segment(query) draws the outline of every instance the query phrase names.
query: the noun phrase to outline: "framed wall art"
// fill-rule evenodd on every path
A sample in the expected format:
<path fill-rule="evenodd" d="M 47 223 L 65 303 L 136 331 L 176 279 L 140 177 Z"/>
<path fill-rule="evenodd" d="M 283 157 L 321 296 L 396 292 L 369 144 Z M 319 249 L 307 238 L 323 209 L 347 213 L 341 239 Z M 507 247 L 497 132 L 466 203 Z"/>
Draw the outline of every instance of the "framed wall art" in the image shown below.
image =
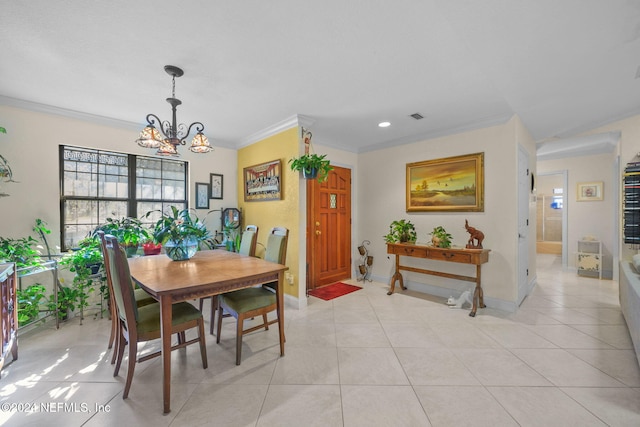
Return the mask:
<path fill-rule="evenodd" d="M 484 212 L 484 152 L 412 163 L 406 164 L 406 212 Z"/>
<path fill-rule="evenodd" d="M 603 181 L 597 182 L 583 182 L 577 184 L 577 201 L 599 201 L 603 200 Z"/>
<path fill-rule="evenodd" d="M 210 176 L 210 199 L 223 199 L 223 175 L 211 173 Z"/>
<path fill-rule="evenodd" d="M 196 209 L 209 209 L 209 196 L 210 192 L 209 188 L 209 184 L 196 182 L 195 184 L 196 202 Z"/>
<path fill-rule="evenodd" d="M 282 172 L 281 164 L 281 160 L 276 160 L 244 168 L 243 170 L 244 190 L 244 200 L 248 202 L 251 201 L 260 201 L 279 200 L 282 198 L 281 187 Z"/>

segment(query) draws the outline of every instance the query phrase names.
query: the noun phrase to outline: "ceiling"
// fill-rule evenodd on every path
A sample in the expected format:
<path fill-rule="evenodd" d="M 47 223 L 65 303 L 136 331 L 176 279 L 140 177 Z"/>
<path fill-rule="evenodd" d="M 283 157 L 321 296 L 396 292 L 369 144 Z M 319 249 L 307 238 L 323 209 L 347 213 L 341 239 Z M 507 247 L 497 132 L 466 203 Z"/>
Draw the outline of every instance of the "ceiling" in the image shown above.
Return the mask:
<path fill-rule="evenodd" d="M 315 142 L 357 153 L 505 122 L 516 113 L 537 141 L 567 137 L 602 124 L 640 113 L 640 2 L 632 0 L 393 0 L 336 0 L 310 1 L 290 0 L 196 1 L 136 0 L 89 1 L 85 0 L 0 0 L 0 103 L 36 106 L 41 104 L 112 120 L 122 126 L 141 129 L 149 112 L 170 120 L 170 106 L 164 100 L 171 95 L 171 77 L 162 70 L 167 63 L 181 67 L 186 74 L 176 80 L 176 97 L 184 102 L 178 109 L 178 122 L 201 121 L 214 146 L 241 147 L 257 134 L 298 114 L 309 120 Z M 380 121 L 392 122 L 387 129 L 376 126 Z M 423 114 L 422 121 L 409 117 L 413 113 Z"/>

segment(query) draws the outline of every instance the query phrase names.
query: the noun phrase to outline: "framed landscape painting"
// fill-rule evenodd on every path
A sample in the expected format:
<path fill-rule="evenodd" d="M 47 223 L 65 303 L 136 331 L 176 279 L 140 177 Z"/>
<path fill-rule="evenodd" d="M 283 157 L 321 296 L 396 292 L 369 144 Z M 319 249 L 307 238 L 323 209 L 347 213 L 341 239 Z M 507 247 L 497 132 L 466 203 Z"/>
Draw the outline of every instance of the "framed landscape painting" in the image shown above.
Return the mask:
<path fill-rule="evenodd" d="M 484 212 L 484 153 L 475 153 L 467 155 L 410 163 L 406 165 L 406 212 Z"/>

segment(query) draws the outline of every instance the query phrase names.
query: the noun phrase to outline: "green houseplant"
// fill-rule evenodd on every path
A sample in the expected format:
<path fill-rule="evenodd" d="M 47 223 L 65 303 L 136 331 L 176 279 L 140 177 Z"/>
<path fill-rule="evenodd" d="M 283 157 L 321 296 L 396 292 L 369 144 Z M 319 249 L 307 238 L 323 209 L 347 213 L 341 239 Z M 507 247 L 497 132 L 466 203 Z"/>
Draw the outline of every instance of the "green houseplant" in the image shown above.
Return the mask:
<path fill-rule="evenodd" d="M 432 244 L 437 247 L 444 248 L 451 248 L 451 241 L 452 237 L 451 234 L 447 233 L 445 229 L 441 226 L 436 226 L 430 234 L 432 237 Z"/>
<path fill-rule="evenodd" d="M 317 178 L 320 183 L 327 179 L 329 172 L 334 168 L 330 165 L 330 161 L 325 159 L 327 155 L 318 155 L 314 153 L 312 154 L 307 154 L 289 160 L 291 170 L 302 172 L 304 178 L 309 179 Z"/>
<path fill-rule="evenodd" d="M 76 302 L 80 310 L 88 306 L 88 299 L 90 294 L 95 291 L 94 285 L 100 283 L 104 283 L 104 275 L 98 274 L 103 264 L 103 260 L 100 243 L 96 235 L 85 238 L 78 243 L 79 247 L 71 252 L 64 255 L 60 261 L 60 265 L 75 273 L 71 287 L 60 287 L 58 293 L 58 309 L 63 314 L 70 310 L 74 310 Z"/>
<path fill-rule="evenodd" d="M 175 260 L 185 260 L 191 258 L 198 249 L 200 243 L 207 244 L 212 236 L 204 224 L 195 214 L 191 214 L 188 209 L 179 209 L 175 206 L 170 206 L 170 213 L 161 213 L 161 217 L 157 220 L 152 233 L 156 242 L 160 243 L 164 246 L 166 255 Z M 148 217 L 160 211 L 148 211 L 145 217 Z"/>
<path fill-rule="evenodd" d="M 386 243 L 396 243 L 415 242 L 417 238 L 417 234 L 414 226 L 410 221 L 403 219 L 399 220 L 394 220 L 390 225 L 388 234 L 384 236 Z"/>
<path fill-rule="evenodd" d="M 0 237 L 0 261 L 15 262 L 18 269 L 26 267 L 31 267 L 40 264 L 41 260 L 39 252 L 35 248 L 38 242 L 30 236 L 25 238 L 8 238 Z"/>
<path fill-rule="evenodd" d="M 128 257 L 134 256 L 140 244 L 147 241 L 151 236 L 150 232 L 143 226 L 141 221 L 136 218 L 124 217 L 119 219 L 111 218 L 107 218 L 106 224 L 99 226 L 96 230 L 101 230 L 108 234 L 114 235 L 118 240 L 119 243 L 124 247 Z"/>
<path fill-rule="evenodd" d="M 18 289 L 16 293 L 18 308 L 18 323 L 20 327 L 35 321 L 38 317 L 41 310 L 41 302 L 45 297 L 46 288 L 38 283 L 36 283 L 23 290 Z"/>

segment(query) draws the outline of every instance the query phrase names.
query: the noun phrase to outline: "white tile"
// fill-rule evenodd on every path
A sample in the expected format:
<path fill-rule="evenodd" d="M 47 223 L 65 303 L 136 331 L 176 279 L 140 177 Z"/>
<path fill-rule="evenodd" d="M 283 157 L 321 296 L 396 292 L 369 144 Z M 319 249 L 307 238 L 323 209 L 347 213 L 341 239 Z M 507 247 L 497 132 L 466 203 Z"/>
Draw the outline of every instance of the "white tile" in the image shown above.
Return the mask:
<path fill-rule="evenodd" d="M 515 421 L 486 389 L 485 387 L 479 386 L 415 386 L 415 391 L 433 426 L 456 426 L 471 425 L 475 427 L 514 426 L 518 425 Z"/>
<path fill-rule="evenodd" d="M 342 407 L 340 385 L 315 385 L 311 386 L 291 385 L 270 385 L 258 422 L 256 427 L 285 427 L 289 426 L 293 427 L 304 426 L 325 427 L 342 426 Z M 239 402 L 243 401 L 245 397 L 239 396 Z"/>
<path fill-rule="evenodd" d="M 532 368 L 543 376 L 556 386 L 609 387 L 621 387 L 623 384 L 606 374 L 563 349 L 513 349 L 512 352 Z"/>
<path fill-rule="evenodd" d="M 342 401 L 345 427 L 358 427 L 385 426 L 422 427 L 431 425 L 413 389 L 408 386 L 371 386 L 341 385 Z"/>
<path fill-rule="evenodd" d="M 590 412 L 560 390 L 552 387 L 489 387 L 488 390 L 500 404 L 515 420 L 521 426 L 578 426 L 582 427 L 589 426 L 602 426 L 606 425 Z"/>
<path fill-rule="evenodd" d="M 409 382 L 393 349 L 389 348 L 338 348 L 338 358 L 341 384 L 366 385 L 408 385 Z"/>
<path fill-rule="evenodd" d="M 627 388 L 573 388 L 562 388 L 562 390 L 590 411 L 607 424 L 611 426 L 636 426 L 640 425 L 640 391 Z"/>

